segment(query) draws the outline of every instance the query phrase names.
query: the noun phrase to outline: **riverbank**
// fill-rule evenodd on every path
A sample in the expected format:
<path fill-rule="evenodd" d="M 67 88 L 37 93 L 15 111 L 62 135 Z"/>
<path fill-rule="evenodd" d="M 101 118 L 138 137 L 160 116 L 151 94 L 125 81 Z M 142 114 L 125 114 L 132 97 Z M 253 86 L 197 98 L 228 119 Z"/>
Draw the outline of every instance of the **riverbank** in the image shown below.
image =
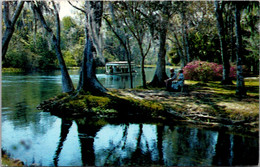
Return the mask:
<path fill-rule="evenodd" d="M 21 161 L 17 159 L 14 159 L 10 158 L 6 152 L 6 150 L 5 152 L 2 148 L 1 150 L 1 166 L 24 166 L 24 163 Z"/>
<path fill-rule="evenodd" d="M 241 99 L 235 95 L 235 85 L 224 86 L 219 83 L 221 82 L 212 82 L 203 84 L 193 81 L 185 81 L 189 88 L 189 92 L 169 92 L 159 88 L 141 89 L 110 89 L 109 93 L 105 96 L 94 96 L 90 94 L 71 96 L 67 94 L 63 94 L 48 100 L 40 104 L 38 108 L 45 111 L 50 112 L 55 115 L 62 117 L 74 117 L 91 116 L 97 118 L 108 119 L 132 120 L 141 121 L 148 120 L 151 122 L 168 122 L 166 123 L 177 122 L 183 124 L 190 124 L 205 128 L 210 128 L 214 129 L 223 128 L 234 132 L 258 135 L 259 127 L 259 79 L 246 79 L 245 84 L 247 88 L 248 96 Z"/>

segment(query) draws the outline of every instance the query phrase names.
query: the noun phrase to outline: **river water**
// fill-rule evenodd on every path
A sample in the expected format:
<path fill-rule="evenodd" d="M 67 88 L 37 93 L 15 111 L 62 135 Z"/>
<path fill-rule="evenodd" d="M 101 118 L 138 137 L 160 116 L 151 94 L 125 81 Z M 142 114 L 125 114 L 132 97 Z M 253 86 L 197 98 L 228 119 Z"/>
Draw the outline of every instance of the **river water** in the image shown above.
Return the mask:
<path fill-rule="evenodd" d="M 141 165 L 191 166 L 234 165 L 258 165 L 259 149 L 258 138 L 228 133 L 224 131 L 213 131 L 200 129 L 193 127 L 187 127 L 171 123 L 167 124 L 151 124 L 147 123 L 141 124 L 132 122 L 128 122 L 117 124 L 102 124 L 102 120 L 91 120 L 84 118 L 73 121 L 62 119 L 45 112 L 38 111 L 36 107 L 40 102 L 61 93 L 61 76 L 59 71 L 44 73 L 2 73 L 2 115 L 1 119 L 2 123 L 2 148 L 8 152 L 12 158 L 20 159 L 27 165 L 35 164 L 41 166 L 79 166 L 94 165 L 98 166 L 111 165 L 130 165 L 134 166 Z M 102 74 L 104 71 L 98 71 L 97 77 L 104 86 L 108 88 L 129 88 L 129 78 L 126 76 L 109 76 Z M 70 71 L 71 77 L 76 87 L 78 80 L 78 71 Z M 154 68 L 146 68 L 147 81 L 151 80 L 154 72 Z M 134 87 L 141 85 L 141 77 L 139 72 L 134 78 Z M 99 124 L 94 123 L 99 121 Z"/>

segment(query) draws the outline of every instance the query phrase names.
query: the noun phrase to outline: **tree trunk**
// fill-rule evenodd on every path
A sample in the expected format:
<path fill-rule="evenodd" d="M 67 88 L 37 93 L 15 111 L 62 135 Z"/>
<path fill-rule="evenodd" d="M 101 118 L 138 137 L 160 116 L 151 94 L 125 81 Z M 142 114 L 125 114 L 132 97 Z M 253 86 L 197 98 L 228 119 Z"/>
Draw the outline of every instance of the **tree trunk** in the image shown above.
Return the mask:
<path fill-rule="evenodd" d="M 90 91 L 90 92 L 99 94 L 100 93 L 105 93 L 107 90 L 98 80 L 96 76 L 95 67 L 95 62 L 94 60 L 92 48 L 93 48 L 93 44 L 89 36 L 89 32 L 86 24 L 85 31 L 85 35 L 86 41 L 83 56 L 81 69 L 79 81 L 77 89 L 78 91 L 82 90 L 86 92 L 86 91 Z M 86 19 L 88 19 L 88 15 L 86 12 L 85 17 L 86 15 Z"/>
<path fill-rule="evenodd" d="M 230 72 L 230 68 L 229 57 L 227 53 L 227 48 L 225 39 L 224 24 L 223 18 L 222 15 L 222 10 L 223 6 L 222 7 L 220 7 L 220 3 L 217 1 L 215 1 L 216 13 L 215 11 L 216 16 L 218 32 L 219 36 L 221 50 L 221 54 L 223 67 L 223 71 L 222 84 L 232 84 L 232 82 L 229 76 Z M 222 1 L 222 6 L 223 4 L 223 2 Z"/>
<path fill-rule="evenodd" d="M 146 67 L 144 67 L 145 63 L 145 57 L 142 56 L 141 66 L 142 78 L 142 84 L 144 89 L 148 88 L 147 87 L 146 82 L 146 76 L 144 68 Z"/>
<path fill-rule="evenodd" d="M 20 1 L 17 7 L 11 20 L 9 18 L 9 3 L 8 1 L 4 1 L 3 3 L 4 7 L 3 12 L 3 17 L 6 28 L 6 29 L 3 35 L 2 40 L 2 61 L 5 60 L 5 56 L 8 49 L 8 46 L 12 36 L 15 29 L 15 27 L 14 26 L 23 8 L 24 2 L 25 1 Z"/>
<path fill-rule="evenodd" d="M 244 85 L 244 81 L 242 67 L 241 53 L 242 41 L 241 31 L 240 20 L 240 12 L 239 3 L 236 3 L 235 6 L 235 23 L 236 41 L 236 48 L 237 66 L 237 81 L 236 85 L 237 85 L 236 91 L 236 95 L 237 95 L 241 96 L 239 97 L 246 96 L 246 90 Z"/>
<path fill-rule="evenodd" d="M 165 47 L 166 43 L 166 39 L 167 31 L 166 26 L 161 26 L 163 27 L 159 33 L 159 37 L 160 43 L 158 57 L 156 69 L 153 79 L 150 83 L 151 86 L 158 87 L 164 87 L 165 85 L 165 84 L 164 80 L 168 78 L 165 71 L 165 61 L 166 49 Z"/>
<path fill-rule="evenodd" d="M 140 52 L 141 56 L 141 66 L 142 80 L 142 84 L 144 89 L 148 88 L 147 87 L 146 82 L 146 77 L 144 67 L 146 54 L 145 56 L 142 46 L 143 44 L 140 39 L 137 39 Z"/>
<path fill-rule="evenodd" d="M 55 48 L 57 58 L 59 62 L 59 65 L 61 70 L 62 82 L 62 86 L 63 92 L 69 93 L 74 91 L 74 87 L 72 81 L 70 77 L 64 60 L 63 57 L 60 47 L 59 39 L 57 39 L 52 30 L 53 29 L 50 29 L 46 23 L 46 22 L 39 7 L 37 6 L 33 3 L 32 5 L 35 10 L 38 14 L 40 20 L 43 26 L 47 31 L 50 35 Z M 56 16 L 56 20 L 57 24 L 56 26 L 59 26 L 59 16 Z M 59 38 L 59 31 L 56 32 Z M 59 27 L 57 27 L 57 29 L 58 31 Z"/>
<path fill-rule="evenodd" d="M 185 45 L 186 53 L 187 63 L 186 64 L 190 62 L 190 57 L 189 48 L 189 44 L 187 31 L 187 27 L 185 24 L 184 33 Z"/>
<path fill-rule="evenodd" d="M 59 143 L 57 147 L 57 151 L 56 149 L 55 154 L 53 161 L 54 161 L 54 165 L 57 166 L 58 166 L 58 162 L 60 154 L 62 150 L 64 143 L 64 141 L 66 141 L 67 136 L 69 132 L 69 130 L 73 123 L 71 120 L 69 120 L 62 118 L 61 123 Z"/>
<path fill-rule="evenodd" d="M 183 3 L 182 8 L 181 16 L 182 22 L 182 29 L 183 45 L 183 54 L 185 57 L 183 59 L 184 62 L 182 62 L 182 68 L 190 61 L 189 48 L 187 29 L 186 16 L 184 8 L 185 3 L 184 5 Z"/>
<path fill-rule="evenodd" d="M 174 37 L 178 46 L 178 53 L 180 57 L 181 67 L 182 69 L 185 65 L 185 56 L 182 51 L 183 50 L 181 45 L 179 41 L 176 33 L 174 33 Z"/>
<path fill-rule="evenodd" d="M 132 73 L 131 58 L 131 48 L 129 44 L 129 39 L 126 39 L 127 47 L 126 49 L 128 48 L 130 50 L 126 50 L 128 52 L 126 52 L 127 54 L 127 60 L 129 68 L 130 82 L 130 88 L 133 88 L 133 77 Z"/>
<path fill-rule="evenodd" d="M 129 43 L 129 38 L 124 38 L 123 40 L 123 36 L 120 35 L 111 24 L 109 20 L 108 19 L 104 17 L 104 18 L 108 25 L 119 41 L 122 46 L 123 46 L 127 56 L 127 61 L 130 68 L 128 69 L 131 70 L 132 70 L 131 65 L 131 55 L 130 48 L 131 50 Z M 133 88 L 133 82 L 132 71 L 130 71 L 130 87 Z M 112 4 L 111 7 L 113 7 Z M 115 24 L 117 24 L 116 21 Z"/>

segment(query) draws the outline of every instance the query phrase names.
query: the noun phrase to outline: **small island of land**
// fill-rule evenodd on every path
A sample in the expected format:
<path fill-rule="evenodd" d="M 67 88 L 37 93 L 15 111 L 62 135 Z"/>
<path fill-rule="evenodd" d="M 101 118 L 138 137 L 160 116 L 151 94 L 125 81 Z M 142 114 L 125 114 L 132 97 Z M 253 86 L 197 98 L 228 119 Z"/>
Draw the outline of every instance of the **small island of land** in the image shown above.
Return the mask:
<path fill-rule="evenodd" d="M 50 112 L 55 115 L 62 117 L 82 117 L 82 116 L 101 119 L 108 122 L 112 120 L 123 121 L 138 122 L 167 123 L 195 125 L 199 127 L 215 129 L 224 128 L 229 131 L 249 134 L 258 135 L 259 117 L 259 90 L 258 86 L 259 82 L 257 79 L 253 80 L 246 79 L 245 84 L 248 90 L 248 95 L 242 99 L 235 95 L 235 85 L 222 85 L 218 82 L 201 83 L 196 81 L 185 81 L 189 88 L 188 92 L 170 92 L 160 88 L 143 89 L 139 88 L 133 89 L 109 89 L 109 92 L 105 95 L 99 95 L 95 96 L 88 93 L 77 95 L 70 95 L 65 93 L 45 101 L 38 106 L 39 109 Z"/>

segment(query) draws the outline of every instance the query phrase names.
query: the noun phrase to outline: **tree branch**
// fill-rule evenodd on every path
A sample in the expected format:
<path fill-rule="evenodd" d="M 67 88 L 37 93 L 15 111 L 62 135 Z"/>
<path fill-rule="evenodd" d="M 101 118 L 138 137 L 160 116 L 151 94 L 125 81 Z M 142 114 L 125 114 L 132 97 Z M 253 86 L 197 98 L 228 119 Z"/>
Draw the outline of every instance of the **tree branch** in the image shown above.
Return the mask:
<path fill-rule="evenodd" d="M 11 24 L 9 18 L 9 3 L 10 2 L 7 1 L 3 2 L 4 7 L 3 12 L 3 19 L 6 26 L 6 27 L 11 26 Z"/>
<path fill-rule="evenodd" d="M 144 57 L 146 57 L 151 47 L 151 39 L 152 39 L 151 37 L 148 48 L 147 49 L 145 55 L 144 53 Z"/>
<path fill-rule="evenodd" d="M 127 49 L 126 44 L 114 29 L 111 24 L 106 17 L 103 17 L 104 19 L 105 20 L 112 31 L 116 36 L 120 42 L 124 47 L 127 51 Z"/>
<path fill-rule="evenodd" d="M 34 4 L 36 3 L 32 3 L 32 6 L 38 14 L 38 16 L 43 26 L 49 33 L 54 33 L 52 31 L 47 25 L 45 20 L 39 7 Z"/>
<path fill-rule="evenodd" d="M 13 27 L 16 22 L 20 14 L 24 4 L 24 1 L 20 1 L 17 7 L 13 16 L 11 20 L 11 25 L 12 23 L 11 27 L 12 25 Z"/>
<path fill-rule="evenodd" d="M 69 4 L 76 9 L 86 14 L 86 11 L 85 10 L 74 5 L 69 1 L 68 2 Z"/>
<path fill-rule="evenodd" d="M 56 29 L 57 42 L 59 46 L 60 44 L 60 22 L 59 13 L 55 4 L 53 0 L 51 1 L 54 8 L 56 20 L 56 25 L 57 31 Z"/>

